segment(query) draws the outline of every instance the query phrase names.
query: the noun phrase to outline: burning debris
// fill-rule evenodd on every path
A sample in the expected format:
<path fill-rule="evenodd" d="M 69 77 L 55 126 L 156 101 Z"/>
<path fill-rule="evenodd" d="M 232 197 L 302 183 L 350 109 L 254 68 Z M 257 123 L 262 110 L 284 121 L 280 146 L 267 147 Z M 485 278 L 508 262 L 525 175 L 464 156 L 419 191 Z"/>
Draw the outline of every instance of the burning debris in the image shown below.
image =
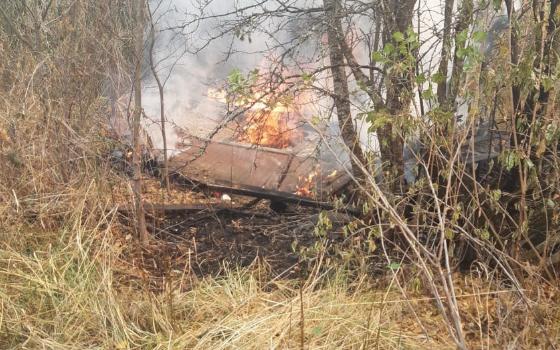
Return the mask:
<path fill-rule="evenodd" d="M 299 183 L 296 188 L 295 194 L 299 196 L 312 198 L 314 196 L 314 192 L 316 185 L 316 177 L 320 172 L 320 168 L 318 165 L 311 173 L 306 176 L 300 175 L 299 178 Z"/>
<path fill-rule="evenodd" d="M 193 180 L 210 185 L 219 185 L 231 188 L 250 189 L 258 192 L 281 193 L 280 197 L 296 197 L 302 200 L 323 201 L 332 193 L 346 185 L 350 178 L 345 171 L 337 171 L 343 168 L 334 157 L 326 157 L 319 152 L 318 143 L 321 139 L 317 132 L 306 120 L 312 113 L 305 108 L 310 97 L 305 91 L 295 96 L 290 95 L 286 97 L 270 91 L 262 92 L 249 91 L 242 94 L 230 94 L 224 89 L 209 88 L 207 94 L 209 98 L 226 106 L 227 113 L 234 113 L 237 117 L 220 126 L 210 139 L 194 136 L 191 132 L 176 130 L 182 140 L 177 144 L 182 151 L 170 159 L 171 170 Z"/>
<path fill-rule="evenodd" d="M 294 145 L 298 130 L 294 127 L 290 127 L 293 121 L 290 117 L 291 115 L 289 109 L 282 105 L 278 105 L 272 109 L 267 108 L 256 111 L 250 111 L 245 118 L 244 123 L 237 141 L 246 142 L 255 145 L 276 148 L 280 149 L 287 148 Z"/>
<path fill-rule="evenodd" d="M 316 200 L 324 200 L 325 196 L 338 190 L 347 184 L 350 179 L 346 171 L 337 171 L 338 164 L 325 161 L 311 155 L 296 154 L 289 149 L 258 148 L 236 142 L 227 142 L 193 138 L 188 142 L 189 146 L 170 160 L 171 171 L 205 184 L 223 185 L 232 188 L 249 188 L 263 192 L 281 192 L 285 196 L 296 196 L 300 198 L 312 198 Z"/>
<path fill-rule="evenodd" d="M 243 111 L 243 116 L 239 127 L 236 128 L 234 140 L 239 142 L 259 146 L 283 149 L 295 146 L 299 142 L 303 140 L 303 134 L 299 127 L 303 118 L 297 107 L 292 104 L 275 101 L 271 98 L 267 98 L 262 94 L 256 93 L 251 96 L 240 99 L 230 98 L 225 90 L 219 90 L 211 88 L 208 91 L 208 96 L 213 99 L 229 106 L 233 106 Z"/>

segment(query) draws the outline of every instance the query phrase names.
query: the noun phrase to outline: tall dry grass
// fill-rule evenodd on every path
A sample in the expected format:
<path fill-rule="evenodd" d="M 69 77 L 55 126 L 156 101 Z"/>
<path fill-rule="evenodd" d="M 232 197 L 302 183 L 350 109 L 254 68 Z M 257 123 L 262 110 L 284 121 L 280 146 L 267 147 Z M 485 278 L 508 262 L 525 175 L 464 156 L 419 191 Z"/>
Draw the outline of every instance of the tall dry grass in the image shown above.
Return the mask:
<path fill-rule="evenodd" d="M 407 301 L 402 300 L 397 290 L 376 291 L 364 280 L 350 280 L 341 273 L 328 273 L 305 282 L 303 292 L 299 280 L 272 280 L 261 267 L 244 270 L 231 269 L 223 277 L 202 279 L 190 289 L 182 288 L 189 271 L 173 271 L 172 281 L 163 292 L 154 292 L 141 287 L 142 283 L 122 283 L 127 278 L 118 268 L 119 254 L 112 236 L 112 216 L 107 216 L 98 221 L 97 227 L 87 228 L 81 223 L 83 212 L 75 212 L 76 220 L 55 231 L 42 230 L 34 227 L 19 227 L 2 233 L 3 241 L 0 250 L 0 330 L 0 348 L 39 348 L 62 349 L 104 348 L 181 349 L 189 348 L 208 349 L 233 348 L 253 349 L 272 348 L 299 348 L 302 342 L 301 329 L 305 348 L 326 349 L 373 347 L 384 349 L 398 348 L 451 347 L 449 340 L 433 331 L 426 335 L 412 323 Z"/>
<path fill-rule="evenodd" d="M 268 273 L 266 267 L 256 263 L 245 269 L 227 268 L 222 276 L 196 279 L 188 269 L 171 271 L 161 291 L 147 287 L 152 276 L 146 275 L 139 279 L 137 274 L 121 267 L 129 265 L 121 260 L 123 247 L 119 245 L 113 216 L 95 217 L 94 221 L 83 225 L 84 212 L 77 209 L 73 221 L 54 231 L 27 226 L 2 228 L 2 244 L 0 248 L 0 348 L 11 349 L 25 348 L 68 349 L 102 348 L 107 349 L 258 349 L 269 348 L 292 349 L 395 349 L 455 348 L 444 322 L 418 271 L 404 268 L 393 276 L 376 281 L 367 275 L 352 276 L 344 269 L 326 265 L 306 279 L 276 279 Z M 457 297 L 469 348 L 546 348 L 546 341 L 516 291 L 496 276 L 478 269 L 479 278 L 456 275 Z M 553 339 L 560 340 L 560 311 L 554 289 L 540 288 L 524 291 L 531 299 L 531 306 Z"/>
<path fill-rule="evenodd" d="M 87 214 L 93 212 L 102 213 L 111 193 L 112 178 L 106 157 L 115 145 L 111 137 L 110 119 L 114 117 L 116 96 L 126 93 L 129 88 L 129 53 L 131 27 L 128 2 L 98 1 L 58 1 L 27 4 L 23 2 L 9 2 L 2 7 L 0 26 L 0 159 L 1 166 L 0 177 L 0 223 L 7 225 L 23 225 L 38 226 L 44 229 L 57 229 L 71 222 L 78 206 Z"/>

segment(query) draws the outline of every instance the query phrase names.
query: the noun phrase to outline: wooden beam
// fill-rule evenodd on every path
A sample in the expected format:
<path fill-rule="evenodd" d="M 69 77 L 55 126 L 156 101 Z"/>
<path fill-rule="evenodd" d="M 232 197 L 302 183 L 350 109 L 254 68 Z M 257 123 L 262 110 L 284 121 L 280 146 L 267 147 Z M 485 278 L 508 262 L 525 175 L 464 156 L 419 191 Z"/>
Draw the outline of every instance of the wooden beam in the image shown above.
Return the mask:
<path fill-rule="evenodd" d="M 346 212 L 356 216 L 362 215 L 359 209 L 353 208 L 337 208 L 334 204 L 327 202 L 316 201 L 312 199 L 299 196 L 294 194 L 251 186 L 246 185 L 242 187 L 230 186 L 222 184 L 214 184 L 204 183 L 195 179 L 189 178 L 179 173 L 175 173 L 171 175 L 177 183 L 190 189 L 195 191 L 218 192 L 252 197 L 300 205 L 301 206 L 312 207 L 325 210 L 335 210 L 341 212 Z"/>

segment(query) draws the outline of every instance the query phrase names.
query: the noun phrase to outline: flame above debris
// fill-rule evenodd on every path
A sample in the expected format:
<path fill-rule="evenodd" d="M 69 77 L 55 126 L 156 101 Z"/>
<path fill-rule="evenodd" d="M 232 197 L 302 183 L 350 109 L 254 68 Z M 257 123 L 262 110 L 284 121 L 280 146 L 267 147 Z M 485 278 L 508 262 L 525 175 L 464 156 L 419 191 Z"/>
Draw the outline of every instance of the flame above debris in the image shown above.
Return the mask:
<path fill-rule="evenodd" d="M 256 93 L 252 96 L 239 101 L 234 101 L 228 100 L 227 91 L 210 88 L 208 91 L 208 97 L 226 104 L 231 104 L 237 107 L 245 108 L 244 117 L 240 128 L 236 134 L 237 141 L 249 143 L 255 145 L 281 149 L 292 146 L 301 133 L 297 128 L 297 124 L 300 119 L 300 115 L 296 108 L 286 103 L 275 102 L 259 93 Z"/>
<path fill-rule="evenodd" d="M 290 117 L 292 114 L 287 107 L 280 104 L 271 109 L 267 107 L 259 110 L 250 110 L 246 113 L 245 124 L 239 134 L 238 141 L 247 142 L 256 145 L 277 148 L 286 148 L 293 144 L 293 135 L 296 131 L 290 127 Z"/>
<path fill-rule="evenodd" d="M 229 111 L 240 115 L 239 121 L 231 123 L 228 134 L 224 135 L 230 140 L 234 140 L 241 143 L 280 149 L 288 149 L 286 154 L 291 152 L 295 154 L 301 150 L 299 143 L 308 141 L 302 125 L 312 112 L 310 107 L 313 96 L 308 90 L 283 86 L 272 89 L 266 87 L 262 90 L 256 90 L 256 85 L 244 90 L 231 92 L 226 89 L 220 89 L 210 88 L 207 93 L 208 97 L 226 105 Z M 317 194 L 317 178 L 321 171 L 319 165 L 308 167 L 304 174 L 293 174 L 297 183 L 290 192 L 302 197 L 314 198 Z M 233 134 L 229 134 L 233 129 Z"/>
<path fill-rule="evenodd" d="M 309 175 L 305 176 L 299 176 L 299 183 L 296 188 L 295 194 L 303 197 L 307 197 L 311 198 L 314 197 L 315 179 L 318 174 L 319 174 L 320 170 L 319 166 L 317 166 L 314 171 L 312 171 Z"/>

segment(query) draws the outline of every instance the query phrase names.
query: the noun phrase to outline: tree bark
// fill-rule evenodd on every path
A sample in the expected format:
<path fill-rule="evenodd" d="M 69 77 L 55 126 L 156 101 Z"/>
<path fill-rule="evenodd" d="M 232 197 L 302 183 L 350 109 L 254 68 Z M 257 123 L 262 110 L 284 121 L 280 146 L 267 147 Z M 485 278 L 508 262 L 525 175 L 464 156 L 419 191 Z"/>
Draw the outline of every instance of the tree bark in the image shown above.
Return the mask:
<path fill-rule="evenodd" d="M 392 177 L 397 180 L 392 187 L 393 191 L 402 186 L 404 170 L 403 153 L 404 142 L 401 135 L 395 135 L 393 127 L 393 123 L 388 123 L 377 131 L 383 163 L 389 163 L 389 172 Z M 412 26 L 412 21 L 416 0 L 386 0 L 384 3 L 384 21 L 385 23 L 383 36 L 385 43 L 391 42 L 396 48 L 400 44 L 393 39 L 392 34 L 396 32 L 400 32 L 404 34 L 408 28 Z M 388 76 L 387 86 L 386 107 L 388 112 L 394 120 L 404 113 L 408 113 L 413 94 L 412 87 L 412 75 L 408 72 L 403 72 L 399 73 L 390 73 Z"/>
<path fill-rule="evenodd" d="M 141 178 L 142 174 L 141 165 L 142 149 L 140 137 L 142 109 L 141 82 L 142 64 L 144 40 L 143 34 L 144 30 L 144 0 L 138 0 L 134 2 L 134 14 L 136 25 L 134 36 L 135 57 L 134 86 L 134 103 L 133 126 L 133 189 L 137 228 L 137 238 L 141 241 L 147 240 L 147 233 L 143 203 L 142 198 L 142 182 Z"/>
<path fill-rule="evenodd" d="M 448 110 L 453 110 L 456 99 L 458 95 L 460 82 L 463 76 L 464 58 L 459 57 L 458 53 L 460 50 L 465 48 L 467 43 L 458 43 L 456 40 L 452 73 L 448 89 L 448 93 L 446 99 L 445 108 Z M 469 25 L 472 23 L 473 15 L 474 5 L 472 0 L 464 0 L 462 3 L 458 21 L 455 30 L 455 36 L 468 29 Z"/>
<path fill-rule="evenodd" d="M 166 190 L 168 193 L 170 189 L 169 180 L 169 170 L 167 150 L 166 124 L 165 115 L 165 110 L 164 87 L 157 71 L 157 67 L 155 66 L 154 59 L 155 33 L 155 29 L 152 15 L 149 8 L 148 11 L 150 18 L 150 25 L 151 29 L 150 34 L 151 35 L 150 42 L 150 50 L 149 54 L 150 62 L 150 67 L 155 80 L 157 84 L 159 93 L 160 101 L 160 116 L 161 128 L 163 147 L 163 167 L 161 176 Z"/>
<path fill-rule="evenodd" d="M 438 84 L 437 89 L 437 93 L 438 101 L 440 106 L 444 106 L 447 101 L 447 86 L 448 66 L 450 57 L 451 47 L 451 31 L 453 11 L 454 4 L 454 0 L 446 0 L 445 3 L 444 24 L 442 46 L 441 56 L 441 60 L 439 66 L 438 72 L 442 81 Z"/>
<path fill-rule="evenodd" d="M 365 158 L 360 145 L 358 136 L 352 120 L 349 89 L 345 67 L 344 55 L 342 46 L 339 40 L 344 40 L 342 35 L 341 14 L 341 6 L 339 0 L 323 0 L 326 16 L 329 55 L 333 82 L 333 97 L 343 141 L 353 154 L 352 166 L 353 173 L 358 179 L 363 177 L 361 165 L 365 165 Z"/>

